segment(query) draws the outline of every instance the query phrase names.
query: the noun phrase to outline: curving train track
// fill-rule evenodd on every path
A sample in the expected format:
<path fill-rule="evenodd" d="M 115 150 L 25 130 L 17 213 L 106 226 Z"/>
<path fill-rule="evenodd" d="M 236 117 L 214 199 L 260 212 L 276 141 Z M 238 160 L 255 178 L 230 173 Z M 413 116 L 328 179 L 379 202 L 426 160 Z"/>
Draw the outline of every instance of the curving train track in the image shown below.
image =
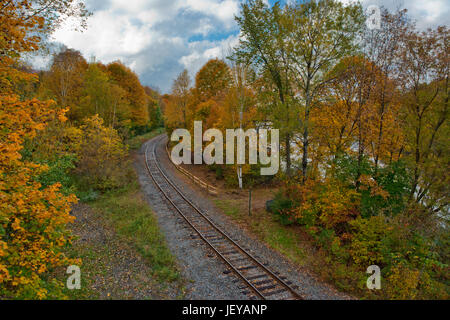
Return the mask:
<path fill-rule="evenodd" d="M 173 207 L 199 236 L 225 263 L 245 284 L 250 290 L 250 297 L 254 297 L 265 300 L 302 300 L 302 297 L 290 283 L 270 270 L 233 240 L 201 211 L 196 205 L 192 203 L 168 177 L 159 165 L 156 155 L 156 147 L 164 136 L 160 136 L 151 147 L 148 145 L 145 151 L 145 163 L 149 174 L 156 186 Z"/>

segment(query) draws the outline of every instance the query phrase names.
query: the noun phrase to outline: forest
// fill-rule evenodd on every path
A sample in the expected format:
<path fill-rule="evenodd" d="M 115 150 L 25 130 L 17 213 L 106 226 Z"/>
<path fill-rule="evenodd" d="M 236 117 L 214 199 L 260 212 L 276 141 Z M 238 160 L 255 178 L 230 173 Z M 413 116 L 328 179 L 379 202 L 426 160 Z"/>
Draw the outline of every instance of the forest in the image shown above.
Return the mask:
<path fill-rule="evenodd" d="M 93 59 L 89 62 L 79 51 L 62 46 L 53 52 L 48 70 L 35 70 L 24 61 L 23 56 L 48 50 L 48 37 L 65 19 L 72 18 L 83 29 L 90 14 L 82 3 L 72 0 L 0 1 L 0 299 L 66 299 L 63 282 L 52 276 L 58 268 L 81 263 L 63 253 L 73 242 L 67 227 L 74 219 L 69 212 L 75 203 L 88 201 L 109 190 L 119 189 L 134 179 L 129 166 L 129 140 L 164 126 L 169 137 L 176 128 L 193 129 L 194 121 L 202 121 L 204 129 L 278 128 L 281 136 L 282 171 L 274 177 L 260 175 L 260 165 L 242 166 L 244 189 L 265 188 L 278 190 L 269 208 L 283 225 L 299 227 L 308 234 L 313 244 L 336 274 L 336 282 L 349 280 L 356 288 L 340 287 L 363 298 L 384 299 L 449 299 L 449 293 L 449 135 L 448 107 L 449 91 L 449 31 L 447 25 L 422 31 L 418 29 L 406 10 L 393 12 L 383 9 L 381 28 L 373 30 L 367 26 L 363 7 L 357 3 L 344 4 L 334 0 L 321 0 L 269 6 L 262 0 L 243 1 L 236 20 L 240 30 L 240 43 L 229 51 L 226 59 L 210 59 L 192 79 L 186 69 L 174 80 L 171 92 L 163 95 L 155 89 L 142 85 L 137 74 L 120 61 L 104 64 Z M 237 166 L 216 164 L 207 167 L 232 190 L 238 187 Z M 366 296 L 367 267 L 378 265 L 382 271 L 383 289 Z"/>
<path fill-rule="evenodd" d="M 449 199 L 449 133 L 448 110 L 449 88 L 449 32 L 446 26 L 419 31 L 405 9 L 394 12 L 382 9 L 381 29 L 368 28 L 362 7 L 357 4 L 344 5 L 336 1 L 319 1 L 283 6 L 276 4 L 271 8 L 261 0 L 252 0 L 243 4 L 237 20 L 241 34 L 239 47 L 231 49 L 227 60 L 213 59 L 206 63 L 197 74 L 193 84 L 186 69 L 174 81 L 171 95 L 166 98 L 165 119 L 169 135 L 175 128 L 189 128 L 193 135 L 193 122 L 202 120 L 204 128 L 232 129 L 237 128 L 276 128 L 280 130 L 284 171 L 275 177 L 261 176 L 258 165 L 242 166 L 244 188 L 282 186 L 270 206 L 282 224 L 301 226 L 341 278 L 359 279 L 358 287 L 365 287 L 366 269 L 373 264 L 381 268 L 386 290 L 371 297 L 398 299 L 448 298 L 449 244 L 448 221 Z M 213 164 L 209 168 L 232 189 L 238 186 L 237 166 Z"/>
<path fill-rule="evenodd" d="M 45 49 L 47 36 L 61 22 L 61 17 L 71 17 L 77 20 L 82 29 L 89 14 L 83 5 L 74 1 L 41 1 L 38 5 L 33 1 L 12 1 L 0 0 L 0 31 L 0 236 L 0 297 L 11 299 L 64 299 L 63 282 L 54 278 L 51 271 L 61 267 L 81 263 L 70 258 L 64 252 L 71 243 L 72 239 L 67 227 L 75 219 L 70 214 L 72 206 L 79 201 L 87 201 L 97 197 L 99 193 L 119 188 L 129 183 L 132 176 L 127 165 L 128 147 L 125 142 L 132 137 L 146 133 L 163 125 L 160 106 L 162 102 L 159 93 L 151 88 L 142 86 L 137 75 L 119 61 L 105 65 L 94 61 L 88 62 L 78 51 L 62 47 L 53 54 L 49 71 L 35 71 L 21 59 L 22 55 Z"/>

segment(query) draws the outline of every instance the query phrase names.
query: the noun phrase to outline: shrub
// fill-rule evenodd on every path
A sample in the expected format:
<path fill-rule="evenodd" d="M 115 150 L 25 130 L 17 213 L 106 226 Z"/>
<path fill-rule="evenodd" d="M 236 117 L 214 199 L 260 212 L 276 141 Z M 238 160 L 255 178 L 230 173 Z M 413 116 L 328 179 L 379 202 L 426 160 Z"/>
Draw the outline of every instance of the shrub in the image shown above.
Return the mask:
<path fill-rule="evenodd" d="M 410 193 L 410 187 L 411 183 L 405 165 L 399 161 L 384 168 L 380 168 L 375 177 L 366 176 L 366 184 L 361 187 L 361 214 L 365 217 L 373 216 L 382 213 L 390 216 L 394 216 L 405 210 L 405 200 Z"/>
<path fill-rule="evenodd" d="M 337 181 L 329 181 L 325 186 L 325 190 L 319 196 L 317 207 L 320 212 L 320 221 L 324 227 L 331 229 L 334 228 L 341 233 L 345 232 L 346 224 L 355 219 L 359 214 L 360 195 L 354 189 L 346 187 Z"/>
<path fill-rule="evenodd" d="M 217 179 L 222 180 L 224 179 L 224 170 L 222 165 L 213 164 L 213 165 L 208 166 L 209 170 L 214 172 L 215 174 Z"/>
<path fill-rule="evenodd" d="M 32 140 L 38 131 L 42 131 L 55 113 L 50 103 L 34 100 L 22 102 L 13 96 L 8 97 L 0 96 L 0 163 L 0 297 L 5 298 L 30 299 L 44 299 L 48 297 L 55 297 L 49 291 L 50 287 L 62 287 L 62 283 L 54 282 L 46 284 L 45 279 L 47 272 L 57 267 L 77 263 L 64 256 L 62 249 L 70 242 L 65 226 L 74 219 L 70 216 L 71 204 L 77 201 L 74 195 L 66 196 L 61 193 L 61 183 L 50 184 L 52 179 L 48 179 L 48 186 L 44 186 L 38 181 L 48 170 L 48 166 L 40 165 L 24 159 L 20 153 L 26 139 Z M 62 111 L 59 118 L 64 119 Z"/>
<path fill-rule="evenodd" d="M 355 264 L 364 269 L 371 265 L 377 265 L 382 266 L 386 264 L 386 255 L 389 250 L 387 243 L 387 239 L 393 229 L 387 221 L 386 217 L 380 215 L 365 219 L 361 217 L 351 222 L 350 223 L 353 232 L 353 236 L 350 247 L 350 253 Z"/>
<path fill-rule="evenodd" d="M 43 187 L 48 187 L 56 183 L 60 183 L 62 187 L 61 191 L 65 194 L 68 195 L 76 192 L 71 172 L 75 167 L 76 157 L 67 155 L 52 161 L 42 161 L 41 164 L 48 166 L 48 170 L 44 172 L 39 176 L 37 180 L 41 183 Z"/>
<path fill-rule="evenodd" d="M 346 185 L 355 186 L 356 183 L 360 175 L 369 175 L 373 172 L 370 161 L 364 156 L 360 164 L 355 156 L 345 154 L 341 154 L 336 156 L 331 165 L 331 175 L 333 179 L 337 180 Z"/>
<path fill-rule="evenodd" d="M 385 281 L 385 290 L 387 294 L 390 299 L 399 300 L 408 300 L 417 298 L 418 292 L 419 281 L 420 275 L 420 271 L 409 267 L 404 264 L 400 264 L 394 266 L 390 268 L 390 271 Z"/>
<path fill-rule="evenodd" d="M 290 216 L 290 209 L 292 209 L 293 205 L 293 201 L 284 196 L 285 195 L 281 192 L 280 192 L 276 194 L 275 198 L 270 205 L 271 212 L 279 216 L 280 220 L 280 222 L 284 225 L 289 225 L 294 223 L 291 217 Z"/>
<path fill-rule="evenodd" d="M 80 175 L 82 185 L 93 189 L 104 190 L 121 187 L 128 182 L 130 173 L 126 162 L 127 150 L 116 130 L 109 128 L 103 126 L 103 120 L 97 116 L 93 116 L 84 120 L 84 124 L 80 127 L 82 132 L 80 139 L 81 143 L 77 151 L 78 159 L 75 172 Z"/>

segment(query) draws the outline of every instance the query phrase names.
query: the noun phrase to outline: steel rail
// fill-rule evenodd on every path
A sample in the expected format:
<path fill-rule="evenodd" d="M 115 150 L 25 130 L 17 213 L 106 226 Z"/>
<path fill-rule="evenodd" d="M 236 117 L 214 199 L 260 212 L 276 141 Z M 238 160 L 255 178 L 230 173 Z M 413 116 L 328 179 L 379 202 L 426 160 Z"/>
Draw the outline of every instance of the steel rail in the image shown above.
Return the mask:
<path fill-rule="evenodd" d="M 200 209 L 188 199 L 186 197 L 180 190 L 167 176 L 160 167 L 157 160 L 155 150 L 158 143 L 155 143 L 152 150 L 155 166 L 163 178 L 178 194 L 193 209 L 211 226 L 221 235 L 244 255 L 265 272 L 270 277 L 291 293 L 293 297 L 299 300 L 303 300 L 303 297 L 294 289 L 282 279 L 267 268 L 257 259 L 244 249 L 226 234 L 212 221 L 206 215 L 202 213 Z M 147 145 L 145 152 L 145 163 L 150 176 L 158 188 L 169 202 L 184 219 L 194 230 L 200 237 L 204 241 L 210 246 L 213 250 L 248 286 L 257 296 L 264 300 L 266 299 L 263 293 L 258 290 L 234 265 L 215 248 L 191 222 L 189 219 L 167 194 L 156 180 L 150 169 L 148 161 L 148 152 L 149 146 Z M 156 138 L 155 141 L 159 142 L 163 137 L 161 138 Z"/>

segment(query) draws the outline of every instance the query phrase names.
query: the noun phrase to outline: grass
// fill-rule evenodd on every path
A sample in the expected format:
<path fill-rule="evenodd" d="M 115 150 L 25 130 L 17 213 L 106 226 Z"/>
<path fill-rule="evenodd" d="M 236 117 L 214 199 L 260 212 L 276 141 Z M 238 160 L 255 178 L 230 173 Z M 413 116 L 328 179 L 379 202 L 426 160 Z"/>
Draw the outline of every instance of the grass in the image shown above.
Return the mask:
<path fill-rule="evenodd" d="M 217 207 L 234 220 L 248 229 L 264 242 L 274 249 L 286 256 L 291 260 L 301 265 L 305 265 L 305 251 L 302 247 L 301 242 L 295 229 L 291 227 L 282 225 L 278 220 L 277 217 L 261 211 L 253 212 L 251 217 L 248 214 L 247 204 L 246 200 L 221 200 L 215 199 L 214 201 Z"/>
<path fill-rule="evenodd" d="M 113 229 L 117 238 L 114 242 L 117 247 L 110 248 L 109 243 L 104 245 L 85 242 L 69 247 L 66 253 L 69 257 L 82 260 L 81 290 L 72 290 L 64 289 L 64 294 L 72 300 L 94 300 L 106 298 L 117 299 L 128 299 L 117 285 L 108 284 L 109 279 L 115 275 L 113 271 L 118 252 L 121 252 L 122 244 L 126 243 L 142 256 L 151 271 L 138 287 L 152 285 L 154 293 L 164 297 L 166 287 L 177 288 L 179 294 L 178 299 L 183 299 L 185 290 L 183 280 L 180 274 L 174 257 L 167 246 L 164 236 L 161 232 L 156 218 L 143 196 L 137 183 L 135 182 L 124 188 L 103 194 L 96 200 L 88 203 L 93 212 L 93 216 L 100 215 L 107 226 Z M 57 277 L 63 281 L 68 277 L 62 269 Z M 135 275 L 130 270 L 130 277 L 140 277 Z"/>
<path fill-rule="evenodd" d="M 178 270 L 175 259 L 168 248 L 163 234 L 160 230 L 156 217 L 150 208 L 142 193 L 135 172 L 130 168 L 134 172 L 132 182 L 120 189 L 110 191 L 103 194 L 97 193 L 95 197 L 86 197 L 85 201 L 91 207 L 95 214 L 101 215 L 105 222 L 114 230 L 120 241 L 126 241 L 143 257 L 152 270 L 149 281 L 155 281 L 163 288 L 171 282 L 180 289 L 178 298 L 182 299 L 184 295 L 183 281 Z M 67 255 L 74 258 L 81 258 L 83 262 L 82 289 L 73 291 L 65 289 L 64 293 L 71 299 L 77 300 L 84 299 L 99 299 L 98 292 L 91 287 L 99 278 L 106 279 L 111 272 L 110 268 L 111 258 L 114 254 L 107 245 L 99 247 L 87 243 L 68 248 Z M 127 144 L 131 150 L 137 150 L 147 141 L 164 132 L 164 129 L 159 129 L 146 134 L 130 139 Z M 66 279 L 68 275 L 62 274 L 57 278 Z M 113 296 L 120 297 L 121 292 L 116 292 Z"/>
<path fill-rule="evenodd" d="M 214 201 L 217 207 L 225 214 L 231 217 L 234 221 L 254 235 L 264 243 L 276 251 L 280 253 L 293 263 L 300 266 L 306 266 L 327 282 L 333 284 L 337 289 L 354 294 L 361 294 L 362 290 L 358 290 L 358 282 L 361 278 L 361 273 L 354 270 L 343 264 L 333 260 L 324 251 L 315 249 L 313 242 L 306 233 L 302 231 L 302 228 L 294 225 L 283 225 L 279 217 L 268 212 L 264 209 L 255 210 L 250 217 L 248 214 L 248 208 L 247 199 L 215 199 Z M 368 294 L 365 290 L 363 293 Z"/>
<path fill-rule="evenodd" d="M 136 249 L 150 264 L 154 272 L 154 276 L 161 282 L 170 282 L 178 280 L 180 276 L 176 266 L 176 262 L 166 244 L 165 239 L 159 228 L 156 217 L 143 197 L 138 185 L 135 183 L 122 190 L 117 190 L 104 195 L 98 200 L 90 205 L 109 220 L 118 234 L 132 243 Z"/>
<path fill-rule="evenodd" d="M 176 266 L 175 258 L 172 255 L 167 246 L 163 235 L 159 229 L 156 217 L 145 200 L 135 176 L 134 181 L 126 187 L 120 190 L 115 190 L 103 195 L 96 201 L 90 204 L 95 208 L 109 220 L 118 234 L 133 243 L 138 252 L 150 263 L 154 271 L 154 275 L 160 282 L 173 281 L 178 280 L 180 276 Z M 160 128 L 146 134 L 132 138 L 126 142 L 131 151 L 140 149 L 145 142 L 165 132 L 165 128 Z"/>
<path fill-rule="evenodd" d="M 126 143 L 129 147 L 130 150 L 136 150 L 140 149 L 143 144 L 144 143 L 149 140 L 165 132 L 165 128 L 159 128 L 148 133 L 140 136 L 134 137 L 126 141 Z"/>
<path fill-rule="evenodd" d="M 64 285 L 64 294 L 71 300 L 97 300 L 101 298 L 98 291 L 94 290 L 93 286 L 96 278 L 100 275 L 105 275 L 108 271 L 104 263 L 99 263 L 99 261 L 104 261 L 108 256 L 108 252 L 107 247 L 102 248 L 105 250 L 96 250 L 96 248 L 88 244 L 80 246 L 72 246 L 67 253 L 69 257 L 78 259 L 78 257 L 82 259 L 81 290 L 70 290 Z M 61 275 L 61 279 L 66 279 L 69 275 Z"/>
<path fill-rule="evenodd" d="M 237 218 L 239 214 L 239 209 L 234 202 L 235 201 L 227 200 L 216 200 L 214 201 L 216 205 L 216 206 L 220 208 L 225 214 L 233 218 Z"/>

